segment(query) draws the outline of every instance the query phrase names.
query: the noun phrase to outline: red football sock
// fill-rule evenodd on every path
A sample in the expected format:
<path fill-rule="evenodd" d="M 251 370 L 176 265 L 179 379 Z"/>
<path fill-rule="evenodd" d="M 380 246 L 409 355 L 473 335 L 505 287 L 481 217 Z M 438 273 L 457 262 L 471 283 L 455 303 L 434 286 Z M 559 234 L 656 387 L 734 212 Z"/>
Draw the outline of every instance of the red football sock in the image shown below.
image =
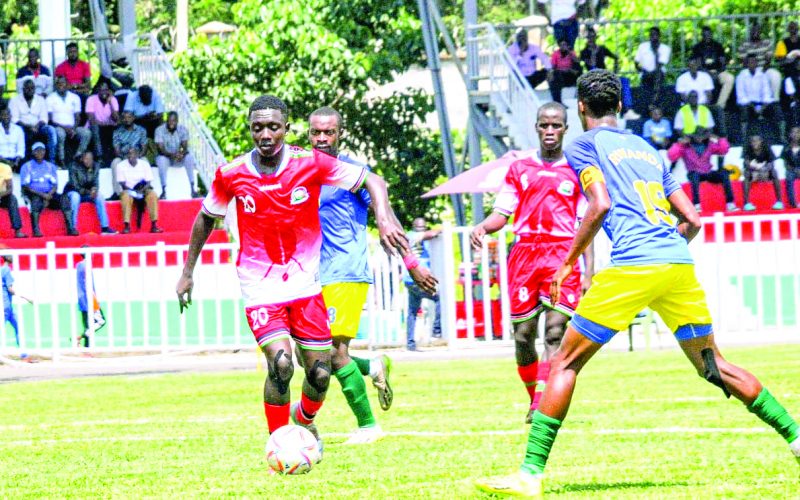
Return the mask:
<path fill-rule="evenodd" d="M 550 370 L 550 361 L 541 361 L 538 366 L 537 375 L 536 379 L 537 379 L 535 394 L 532 403 L 531 408 L 538 409 L 538 406 L 545 389 Z"/>
<path fill-rule="evenodd" d="M 297 413 L 295 417 L 298 423 L 305 425 L 311 424 L 322 405 L 324 400 L 322 401 L 317 401 L 311 400 L 304 392 L 301 397 L 300 405 L 299 405 Z"/>
<path fill-rule="evenodd" d="M 538 361 L 525 366 L 517 366 L 519 376 L 526 388 L 532 402 L 534 398 L 537 381 L 538 365 Z"/>
<path fill-rule="evenodd" d="M 288 424 L 289 423 L 290 409 L 289 403 L 282 405 L 272 405 L 264 401 L 264 410 L 270 434 L 279 428 Z"/>

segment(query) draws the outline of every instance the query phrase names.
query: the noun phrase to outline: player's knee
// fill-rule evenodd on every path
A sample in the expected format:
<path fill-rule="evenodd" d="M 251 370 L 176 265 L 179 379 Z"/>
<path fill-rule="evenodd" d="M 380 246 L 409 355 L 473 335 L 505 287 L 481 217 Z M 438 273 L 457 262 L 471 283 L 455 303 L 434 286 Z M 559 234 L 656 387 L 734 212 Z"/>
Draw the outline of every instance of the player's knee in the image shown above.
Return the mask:
<path fill-rule="evenodd" d="M 269 366 L 269 376 L 275 383 L 280 394 L 286 394 L 294 371 L 294 366 L 291 358 L 285 351 L 280 350 L 273 359 Z"/>
<path fill-rule="evenodd" d="M 316 360 L 312 368 L 307 373 L 307 381 L 317 392 L 322 393 L 327 391 L 330 381 L 331 369 L 330 364 L 326 364 L 319 360 Z"/>
<path fill-rule="evenodd" d="M 554 350 L 559 347 L 563 338 L 566 328 L 566 324 L 560 324 L 556 325 L 548 325 L 545 331 L 545 336 L 544 340 L 548 347 Z"/>
<path fill-rule="evenodd" d="M 535 339 L 536 329 L 536 325 L 535 321 L 526 321 L 514 325 L 514 331 L 513 333 L 515 342 L 522 344 L 526 344 L 530 343 L 532 344 Z"/>

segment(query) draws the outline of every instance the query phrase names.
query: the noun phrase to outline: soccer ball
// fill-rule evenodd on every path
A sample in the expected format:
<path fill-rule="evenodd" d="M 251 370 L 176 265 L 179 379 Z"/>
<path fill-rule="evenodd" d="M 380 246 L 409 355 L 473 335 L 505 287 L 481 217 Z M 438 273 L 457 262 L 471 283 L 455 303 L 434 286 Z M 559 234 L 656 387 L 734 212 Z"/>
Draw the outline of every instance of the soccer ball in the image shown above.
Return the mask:
<path fill-rule="evenodd" d="M 279 473 L 296 475 L 309 472 L 313 466 L 321 460 L 321 456 L 317 440 L 310 431 L 300 426 L 294 425 L 284 425 L 271 434 L 266 444 L 266 457 L 270 468 Z"/>

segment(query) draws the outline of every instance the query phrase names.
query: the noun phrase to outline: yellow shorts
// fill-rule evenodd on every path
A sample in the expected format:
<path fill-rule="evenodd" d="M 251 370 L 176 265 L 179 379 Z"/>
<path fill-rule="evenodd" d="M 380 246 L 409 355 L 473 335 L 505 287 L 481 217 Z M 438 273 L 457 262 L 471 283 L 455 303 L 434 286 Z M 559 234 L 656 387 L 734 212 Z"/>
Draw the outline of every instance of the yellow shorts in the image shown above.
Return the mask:
<path fill-rule="evenodd" d="M 705 293 L 696 278 L 693 264 L 657 264 L 652 265 L 609 267 L 596 274 L 586 295 L 582 298 L 571 323 L 573 327 L 589 339 L 599 343 L 606 343 L 618 331 L 626 329 L 638 313 L 649 307 L 657 313 L 680 341 L 710 334 L 712 320 L 707 306 Z"/>
<path fill-rule="evenodd" d="M 353 338 L 357 337 L 360 321 L 361 313 L 366 300 L 369 287 L 368 283 L 334 283 L 323 287 L 323 296 L 327 309 L 331 332 L 334 337 L 339 336 Z"/>

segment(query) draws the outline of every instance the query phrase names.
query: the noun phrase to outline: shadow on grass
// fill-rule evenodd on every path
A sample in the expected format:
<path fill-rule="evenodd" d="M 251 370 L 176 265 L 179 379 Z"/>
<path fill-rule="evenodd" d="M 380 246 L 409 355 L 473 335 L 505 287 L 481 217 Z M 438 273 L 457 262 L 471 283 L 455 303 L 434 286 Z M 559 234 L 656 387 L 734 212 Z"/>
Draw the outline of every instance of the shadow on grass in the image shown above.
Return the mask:
<path fill-rule="evenodd" d="M 638 489 L 651 488 L 658 488 L 682 486 L 688 486 L 689 482 L 681 481 L 655 482 L 648 481 L 640 482 L 627 482 L 605 483 L 572 484 L 568 484 L 556 489 L 549 490 L 550 493 L 583 492 L 587 492 L 613 490 Z"/>

